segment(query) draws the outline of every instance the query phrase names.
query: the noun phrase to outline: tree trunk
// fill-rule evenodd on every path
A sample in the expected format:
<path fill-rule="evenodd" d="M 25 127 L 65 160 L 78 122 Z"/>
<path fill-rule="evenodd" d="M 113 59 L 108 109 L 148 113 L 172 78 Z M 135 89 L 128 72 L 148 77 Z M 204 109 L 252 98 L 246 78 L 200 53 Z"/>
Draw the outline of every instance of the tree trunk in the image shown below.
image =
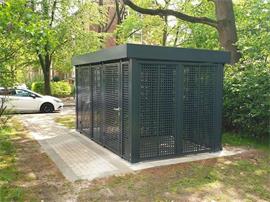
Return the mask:
<path fill-rule="evenodd" d="M 217 22 L 217 29 L 219 36 L 219 41 L 221 45 L 225 50 L 230 51 L 231 55 L 231 63 L 233 64 L 239 61 L 241 55 L 238 51 L 236 44 L 237 40 L 237 35 L 235 22 L 235 18 L 233 8 L 232 0 L 215 0 L 215 6 Z"/>
<path fill-rule="evenodd" d="M 44 94 L 47 95 L 51 95 L 51 91 L 50 80 L 50 70 L 45 69 L 47 70 L 43 71 L 44 81 Z"/>
<path fill-rule="evenodd" d="M 38 56 L 40 64 L 42 69 L 44 81 L 44 94 L 47 95 L 51 95 L 51 88 L 50 83 L 51 77 L 50 73 L 51 59 L 49 55 L 50 54 L 46 54 L 44 58 L 39 52 L 38 55 Z"/>
<path fill-rule="evenodd" d="M 45 67 L 43 72 L 44 74 L 44 93 L 47 95 L 51 95 L 51 88 L 50 83 L 51 77 L 50 72 L 51 60 L 49 55 L 47 53 L 45 56 Z"/>

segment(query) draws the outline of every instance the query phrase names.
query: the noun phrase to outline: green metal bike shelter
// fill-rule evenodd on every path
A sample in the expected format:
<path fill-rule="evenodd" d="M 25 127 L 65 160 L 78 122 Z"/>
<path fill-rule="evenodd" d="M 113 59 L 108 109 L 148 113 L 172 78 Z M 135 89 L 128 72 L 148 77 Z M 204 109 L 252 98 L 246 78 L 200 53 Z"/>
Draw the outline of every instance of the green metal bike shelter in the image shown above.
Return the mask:
<path fill-rule="evenodd" d="M 221 119 L 222 105 L 223 71 L 224 64 L 230 61 L 229 52 L 167 47 L 127 44 L 79 56 L 75 56 L 72 61 L 76 71 L 76 127 L 78 131 L 132 163 L 152 159 L 170 158 L 193 153 L 218 151 L 222 149 L 221 140 Z"/>

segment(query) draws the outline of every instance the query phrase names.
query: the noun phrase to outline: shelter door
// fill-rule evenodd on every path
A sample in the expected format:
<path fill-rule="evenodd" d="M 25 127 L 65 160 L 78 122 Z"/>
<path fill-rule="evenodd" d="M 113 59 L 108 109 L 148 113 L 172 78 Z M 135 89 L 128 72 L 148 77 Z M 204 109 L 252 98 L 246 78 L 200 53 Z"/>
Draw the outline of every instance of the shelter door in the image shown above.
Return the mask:
<path fill-rule="evenodd" d="M 117 63 L 110 64 L 104 65 L 103 70 L 104 95 L 104 117 L 103 140 L 103 144 L 108 148 L 121 155 L 121 147 L 122 143 L 121 138 L 120 121 L 121 113 L 121 107 L 120 102 L 121 90 L 120 85 L 121 87 L 120 70 L 120 65 L 121 64 Z"/>
<path fill-rule="evenodd" d="M 92 138 L 96 141 L 98 142 L 102 142 L 101 130 L 102 128 L 102 105 L 101 86 L 101 66 L 93 66 L 91 70 L 92 76 L 92 80 L 91 78 L 92 84 L 92 96 L 92 114 L 93 130 L 93 134 Z"/>

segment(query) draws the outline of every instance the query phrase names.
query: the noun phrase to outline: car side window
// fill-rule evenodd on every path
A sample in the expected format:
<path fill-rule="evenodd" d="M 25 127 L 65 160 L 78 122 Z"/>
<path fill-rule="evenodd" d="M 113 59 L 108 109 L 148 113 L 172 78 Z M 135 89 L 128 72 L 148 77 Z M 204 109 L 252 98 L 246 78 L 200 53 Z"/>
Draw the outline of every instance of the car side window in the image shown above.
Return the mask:
<path fill-rule="evenodd" d="M 24 97 L 30 97 L 30 93 L 26 91 L 22 90 L 17 90 L 16 88 L 15 92 L 16 92 L 15 96 Z"/>

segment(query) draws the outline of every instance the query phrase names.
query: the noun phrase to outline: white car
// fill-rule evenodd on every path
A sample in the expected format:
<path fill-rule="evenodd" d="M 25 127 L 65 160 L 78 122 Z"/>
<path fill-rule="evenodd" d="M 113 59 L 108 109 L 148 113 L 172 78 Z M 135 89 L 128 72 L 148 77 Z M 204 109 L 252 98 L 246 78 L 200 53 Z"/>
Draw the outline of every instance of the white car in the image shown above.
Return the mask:
<path fill-rule="evenodd" d="M 6 106 L 8 110 L 10 110 L 14 112 L 39 112 L 48 113 L 56 111 L 60 111 L 63 107 L 63 102 L 59 99 L 55 97 L 49 96 L 44 96 L 30 90 L 26 89 L 20 89 L 16 88 L 12 89 L 6 89 L 0 88 L 0 107 L 3 101 L 4 105 L 5 106 Z"/>

